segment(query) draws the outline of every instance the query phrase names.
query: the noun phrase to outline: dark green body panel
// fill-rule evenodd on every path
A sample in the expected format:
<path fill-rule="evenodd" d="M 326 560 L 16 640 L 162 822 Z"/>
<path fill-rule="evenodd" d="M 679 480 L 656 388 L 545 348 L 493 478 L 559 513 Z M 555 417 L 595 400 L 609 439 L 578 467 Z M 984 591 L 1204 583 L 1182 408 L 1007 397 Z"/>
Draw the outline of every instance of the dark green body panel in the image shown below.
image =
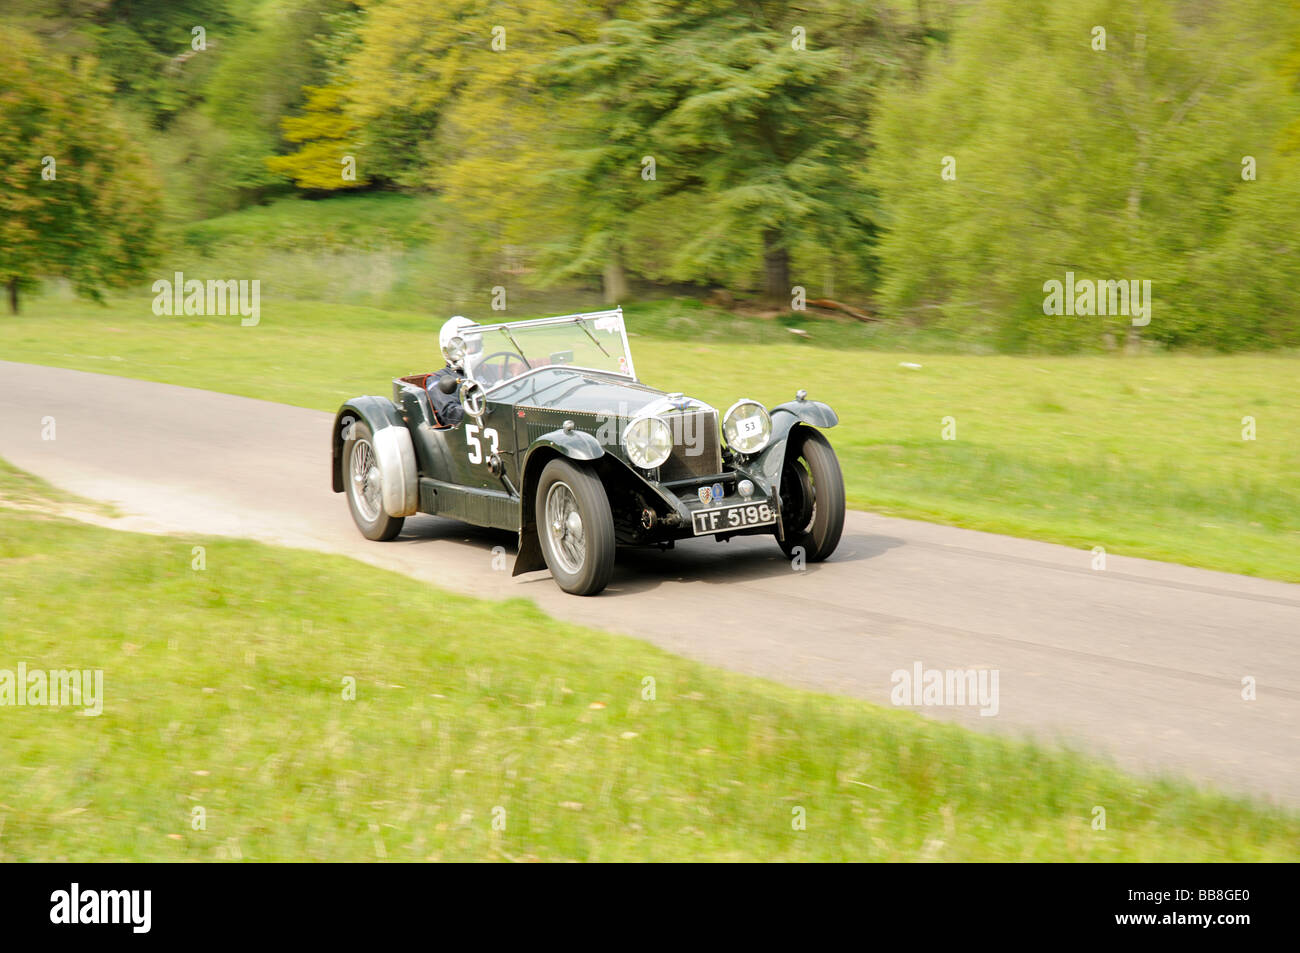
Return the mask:
<path fill-rule="evenodd" d="M 421 510 L 495 528 L 519 530 L 518 495 L 511 488 L 517 486 L 518 454 L 511 406 L 489 402 L 479 422 L 467 417 L 454 428 L 435 428 L 422 423 L 411 428 L 421 475 L 420 488 Z M 491 461 L 494 456 L 500 461 L 500 470 L 494 474 Z"/>

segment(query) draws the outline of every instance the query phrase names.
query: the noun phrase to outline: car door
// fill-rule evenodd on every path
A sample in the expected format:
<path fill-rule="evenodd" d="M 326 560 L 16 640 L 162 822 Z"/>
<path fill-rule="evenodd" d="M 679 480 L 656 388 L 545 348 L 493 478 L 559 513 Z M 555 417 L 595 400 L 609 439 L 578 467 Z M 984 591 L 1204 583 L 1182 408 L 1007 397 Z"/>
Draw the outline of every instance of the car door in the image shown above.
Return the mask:
<path fill-rule="evenodd" d="M 460 481 L 466 486 L 489 490 L 504 490 L 503 484 L 497 475 L 493 473 L 493 457 L 503 461 L 507 454 L 513 455 L 513 446 L 505 446 L 512 436 L 511 421 L 501 406 L 488 403 L 484 413 L 478 420 L 466 415 L 461 423 L 450 432 L 457 435 L 460 446 L 458 474 Z"/>
<path fill-rule="evenodd" d="M 478 524 L 510 529 L 518 529 L 518 499 L 510 478 L 515 471 L 514 460 L 516 455 L 515 436 L 512 424 L 513 405 L 488 401 L 482 416 L 476 419 L 468 415 L 453 428 L 430 431 L 429 438 L 440 442 L 445 453 L 439 455 L 447 464 L 447 475 L 437 481 L 438 512 Z"/>

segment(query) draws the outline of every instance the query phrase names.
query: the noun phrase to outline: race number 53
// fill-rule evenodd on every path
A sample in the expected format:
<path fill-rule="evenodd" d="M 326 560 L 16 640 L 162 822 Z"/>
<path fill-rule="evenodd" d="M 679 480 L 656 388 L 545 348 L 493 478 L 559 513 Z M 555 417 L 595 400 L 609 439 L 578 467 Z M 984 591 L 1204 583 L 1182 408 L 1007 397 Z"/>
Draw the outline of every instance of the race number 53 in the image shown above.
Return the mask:
<path fill-rule="evenodd" d="M 468 458 L 471 463 L 478 464 L 483 461 L 483 446 L 479 435 L 481 431 L 482 440 L 488 441 L 490 455 L 498 453 L 498 432 L 493 428 L 482 428 L 477 425 L 466 425 L 465 430 L 468 447 Z"/>

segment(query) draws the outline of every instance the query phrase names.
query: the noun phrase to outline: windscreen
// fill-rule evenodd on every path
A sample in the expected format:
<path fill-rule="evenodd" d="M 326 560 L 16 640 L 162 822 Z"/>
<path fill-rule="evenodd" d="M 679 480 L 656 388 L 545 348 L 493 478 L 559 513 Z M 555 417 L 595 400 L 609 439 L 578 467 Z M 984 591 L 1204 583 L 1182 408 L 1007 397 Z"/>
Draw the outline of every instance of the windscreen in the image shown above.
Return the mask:
<path fill-rule="evenodd" d="M 472 378 L 488 388 L 542 367 L 567 366 L 635 377 L 621 312 L 616 311 L 467 328 L 461 333 L 466 345 L 465 369 Z"/>

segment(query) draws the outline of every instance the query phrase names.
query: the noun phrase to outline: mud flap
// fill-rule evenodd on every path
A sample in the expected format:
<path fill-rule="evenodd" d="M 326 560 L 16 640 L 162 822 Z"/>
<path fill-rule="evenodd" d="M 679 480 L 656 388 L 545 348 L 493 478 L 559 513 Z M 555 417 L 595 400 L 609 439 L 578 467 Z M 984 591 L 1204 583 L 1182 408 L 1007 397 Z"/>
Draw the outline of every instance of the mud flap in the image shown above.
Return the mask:
<path fill-rule="evenodd" d="M 542 570 L 547 568 L 541 548 L 536 527 L 531 525 L 520 532 L 518 554 L 515 560 L 511 576 L 515 576 L 528 572 Z"/>

